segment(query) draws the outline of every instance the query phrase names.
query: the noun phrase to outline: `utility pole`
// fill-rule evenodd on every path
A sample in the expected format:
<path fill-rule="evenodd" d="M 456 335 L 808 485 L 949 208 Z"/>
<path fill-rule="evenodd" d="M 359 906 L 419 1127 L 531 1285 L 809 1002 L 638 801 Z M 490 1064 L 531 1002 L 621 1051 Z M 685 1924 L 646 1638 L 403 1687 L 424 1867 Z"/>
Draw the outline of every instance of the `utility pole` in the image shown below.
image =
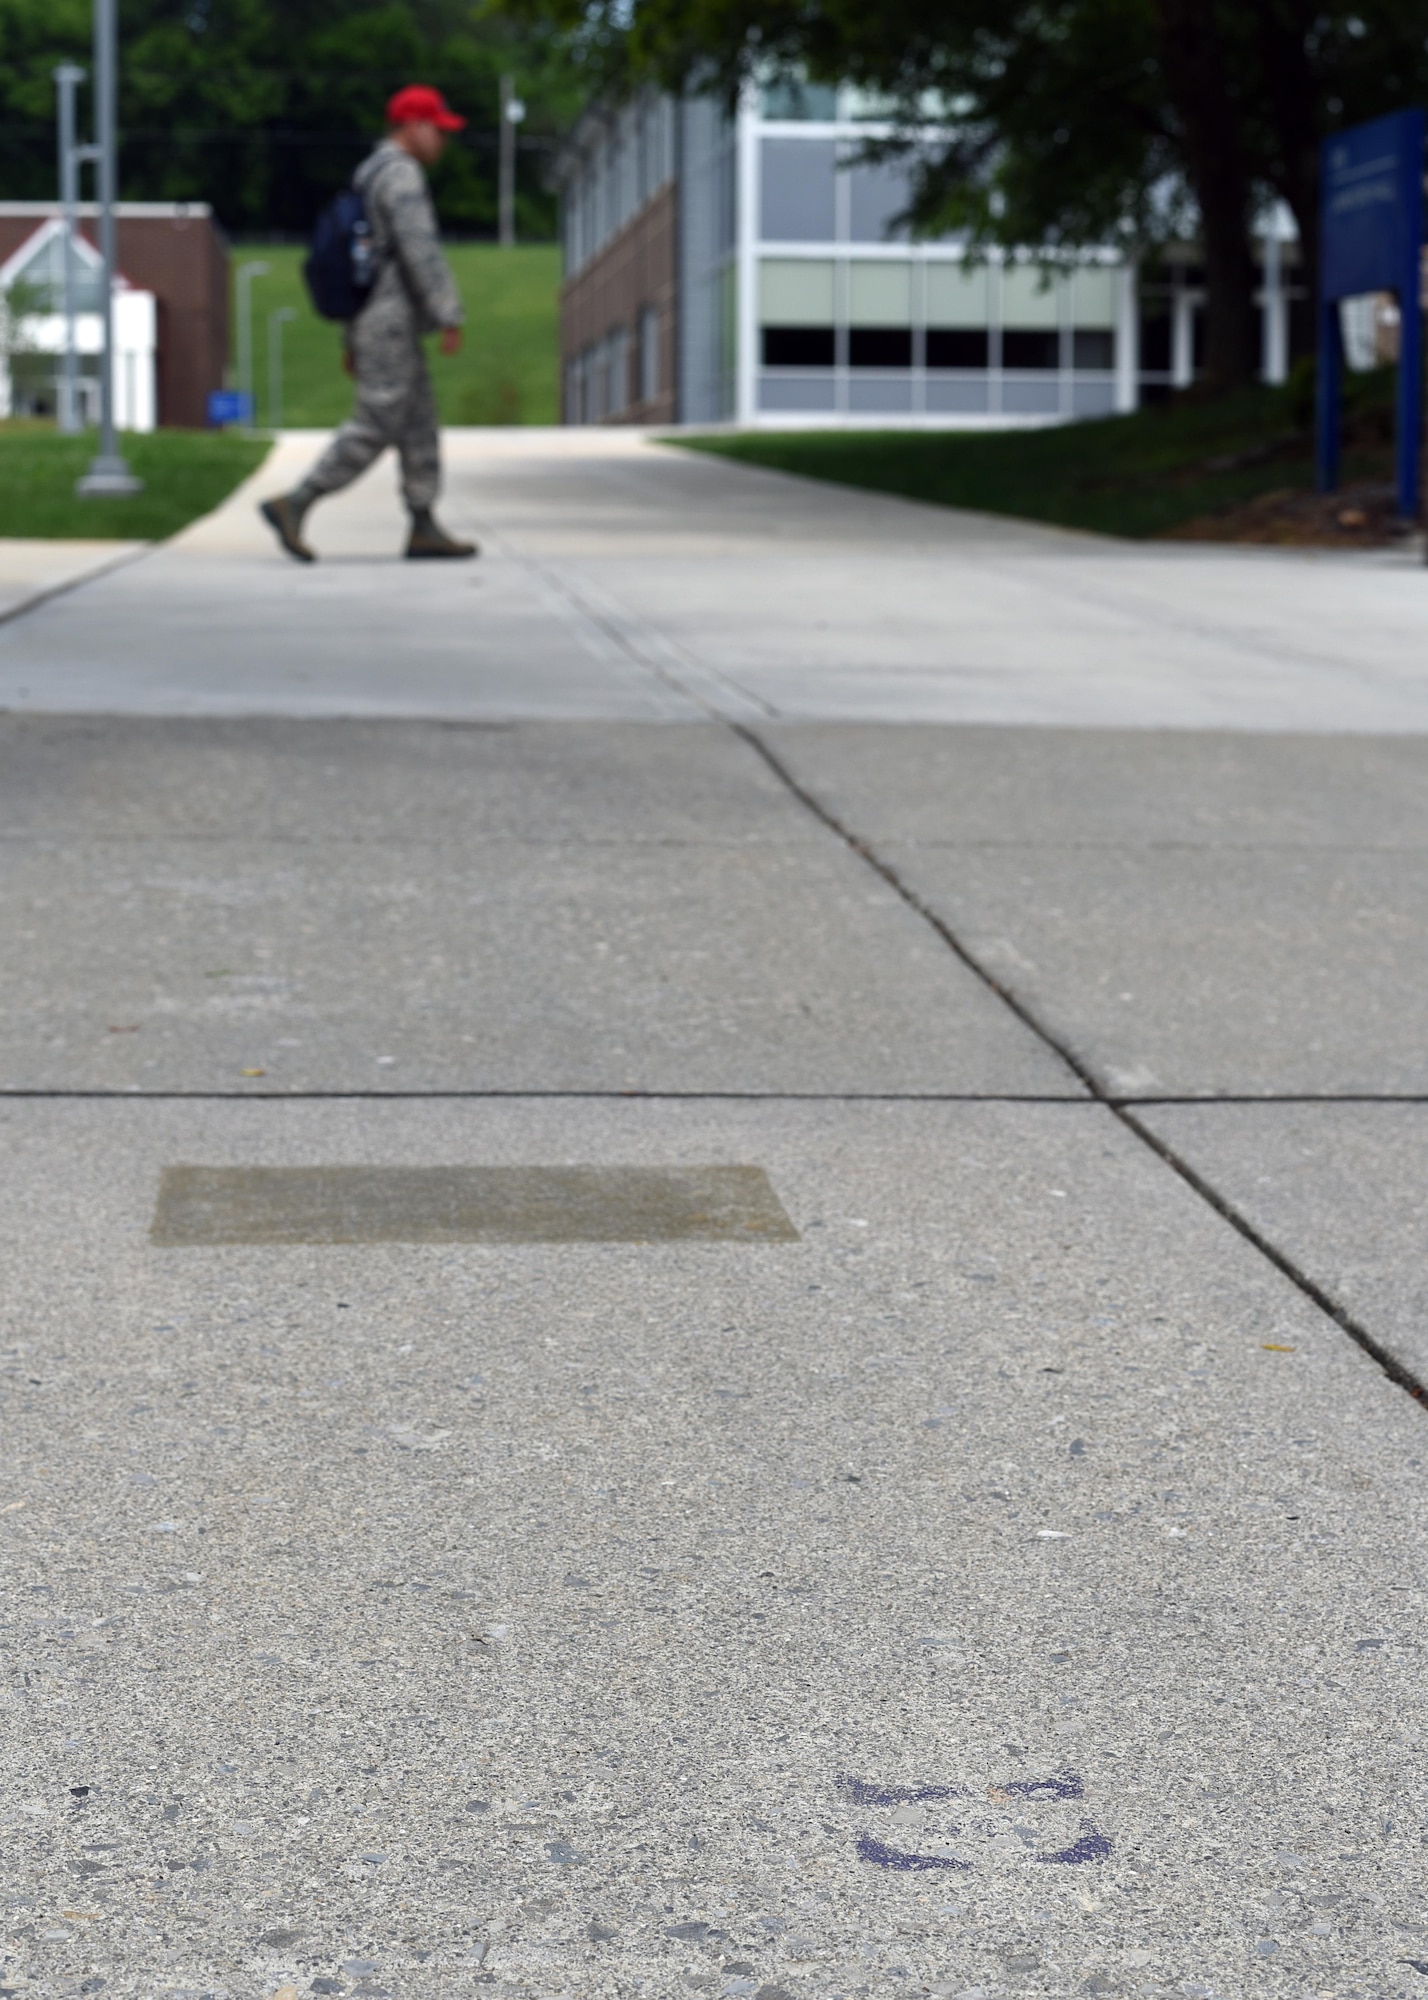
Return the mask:
<path fill-rule="evenodd" d="M 268 273 L 270 268 L 266 261 L 256 260 L 239 265 L 236 276 L 237 362 L 238 389 L 247 399 L 243 428 L 252 430 L 256 417 L 256 401 L 253 369 L 252 308 L 251 287 L 255 279 Z"/>
<path fill-rule="evenodd" d="M 115 215 L 117 123 L 117 35 L 116 0 L 94 0 L 94 55 L 96 130 L 99 175 L 100 247 L 103 264 L 103 350 L 101 366 L 101 425 L 99 449 L 86 474 L 77 482 L 76 491 L 84 495 L 127 496 L 142 491 L 142 482 L 133 475 L 118 449 L 115 425 L 114 287 L 117 268 Z"/>
<path fill-rule="evenodd" d="M 284 323 L 297 318 L 296 310 L 291 307 L 283 307 L 270 312 L 268 322 L 268 379 L 269 427 L 274 433 L 282 427 L 282 331 Z"/>
<path fill-rule="evenodd" d="M 517 127 L 525 117 L 525 105 L 515 94 L 515 79 L 509 75 L 501 75 L 500 81 L 499 177 L 498 186 L 498 234 L 501 247 L 513 247 L 515 243 L 515 183 Z"/>
<path fill-rule="evenodd" d="M 75 488 L 80 495 L 127 496 L 143 490 L 118 449 L 115 425 L 114 370 L 114 290 L 117 267 L 115 218 L 117 115 L 117 43 L 116 0 L 94 0 L 95 146 L 89 150 L 97 161 L 102 281 L 101 420 L 99 450 Z M 70 245 L 66 243 L 66 270 Z"/>
<path fill-rule="evenodd" d="M 77 405 L 77 369 L 74 271 L 79 162 L 76 132 L 76 88 L 87 77 L 84 68 L 68 63 L 57 66 L 52 74 L 58 90 L 58 134 L 60 190 L 63 219 L 62 250 L 62 305 L 65 327 L 65 345 L 57 399 L 57 429 L 63 433 L 75 433 L 81 428 Z"/>

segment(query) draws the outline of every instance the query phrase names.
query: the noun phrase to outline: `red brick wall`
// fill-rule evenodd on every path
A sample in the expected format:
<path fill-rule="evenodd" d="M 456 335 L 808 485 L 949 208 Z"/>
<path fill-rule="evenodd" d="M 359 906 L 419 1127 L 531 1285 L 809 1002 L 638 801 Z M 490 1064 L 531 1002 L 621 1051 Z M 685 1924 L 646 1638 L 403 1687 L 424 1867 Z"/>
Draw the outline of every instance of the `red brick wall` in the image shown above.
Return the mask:
<path fill-rule="evenodd" d="M 630 379 L 626 389 L 626 409 L 609 421 L 640 424 L 673 423 L 677 418 L 675 321 L 676 301 L 676 192 L 672 183 L 651 199 L 575 278 L 567 282 L 561 293 L 562 384 L 570 362 L 621 325 L 627 329 Z M 652 401 L 640 402 L 640 316 L 645 307 L 656 308 L 660 318 L 660 393 Z"/>

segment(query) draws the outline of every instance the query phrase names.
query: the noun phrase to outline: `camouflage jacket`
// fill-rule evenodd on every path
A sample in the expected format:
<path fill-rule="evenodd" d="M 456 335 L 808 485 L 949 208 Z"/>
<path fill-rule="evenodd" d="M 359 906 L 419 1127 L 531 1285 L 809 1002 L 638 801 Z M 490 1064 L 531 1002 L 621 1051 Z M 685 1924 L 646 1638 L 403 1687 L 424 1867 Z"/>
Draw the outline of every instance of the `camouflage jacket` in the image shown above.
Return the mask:
<path fill-rule="evenodd" d="M 357 170 L 353 181 L 365 200 L 378 260 L 378 277 L 363 313 L 410 310 L 421 333 L 461 324 L 463 316 L 460 298 L 440 244 L 437 221 L 421 164 L 390 140 L 383 140 Z"/>

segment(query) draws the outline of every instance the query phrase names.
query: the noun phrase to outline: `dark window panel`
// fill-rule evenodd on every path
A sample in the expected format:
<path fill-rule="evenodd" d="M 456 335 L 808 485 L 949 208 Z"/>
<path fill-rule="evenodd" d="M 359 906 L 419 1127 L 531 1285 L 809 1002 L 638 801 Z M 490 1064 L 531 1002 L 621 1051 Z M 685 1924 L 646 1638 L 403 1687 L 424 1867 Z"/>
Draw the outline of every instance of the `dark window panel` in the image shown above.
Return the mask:
<path fill-rule="evenodd" d="M 890 328 L 854 328 L 849 331 L 849 364 L 856 368 L 908 369 L 912 364 L 912 334 L 910 329 Z"/>
<path fill-rule="evenodd" d="M 1075 330 L 1073 337 L 1073 363 L 1076 369 L 1093 370 L 1111 370 L 1115 363 L 1115 335 L 1109 330 Z"/>
<path fill-rule="evenodd" d="M 1171 316 L 1168 310 L 1142 311 L 1140 327 L 1140 366 L 1150 373 L 1170 372 L 1172 364 Z"/>
<path fill-rule="evenodd" d="M 989 364 L 989 338 L 986 330 L 980 328 L 930 329 L 926 336 L 926 364 L 928 368 L 984 370 Z"/>
<path fill-rule="evenodd" d="M 1054 370 L 1060 366 L 1060 336 L 1056 329 L 1025 329 L 1005 328 L 1002 335 L 1002 364 L 1005 369 Z"/>
<path fill-rule="evenodd" d="M 830 327 L 767 327 L 762 330 L 763 364 L 770 367 L 833 367 L 835 359 L 835 330 Z"/>

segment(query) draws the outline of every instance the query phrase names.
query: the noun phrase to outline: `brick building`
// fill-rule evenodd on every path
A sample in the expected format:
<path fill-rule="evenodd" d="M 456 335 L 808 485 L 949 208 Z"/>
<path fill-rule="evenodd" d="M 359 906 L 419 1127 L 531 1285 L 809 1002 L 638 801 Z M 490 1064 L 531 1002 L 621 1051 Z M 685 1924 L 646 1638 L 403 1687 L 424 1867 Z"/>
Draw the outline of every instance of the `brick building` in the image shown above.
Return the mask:
<path fill-rule="evenodd" d="M 154 399 L 159 425 L 198 428 L 206 425 L 208 392 L 223 386 L 228 356 L 229 284 L 227 243 L 208 206 L 200 203 L 121 203 L 116 208 L 118 268 L 130 287 L 155 298 Z M 10 259 L 49 220 L 60 215 L 58 203 L 0 201 L 0 266 Z M 79 206 L 79 234 L 92 244 L 96 241 L 96 207 L 88 202 Z"/>
<path fill-rule="evenodd" d="M 669 98 L 647 93 L 630 105 L 586 112 L 556 169 L 562 189 L 565 278 L 561 299 L 562 397 L 565 422 L 668 423 L 676 418 L 676 300 L 679 229 L 676 163 L 678 106 Z M 609 174 L 591 168 L 596 161 L 609 163 Z"/>

